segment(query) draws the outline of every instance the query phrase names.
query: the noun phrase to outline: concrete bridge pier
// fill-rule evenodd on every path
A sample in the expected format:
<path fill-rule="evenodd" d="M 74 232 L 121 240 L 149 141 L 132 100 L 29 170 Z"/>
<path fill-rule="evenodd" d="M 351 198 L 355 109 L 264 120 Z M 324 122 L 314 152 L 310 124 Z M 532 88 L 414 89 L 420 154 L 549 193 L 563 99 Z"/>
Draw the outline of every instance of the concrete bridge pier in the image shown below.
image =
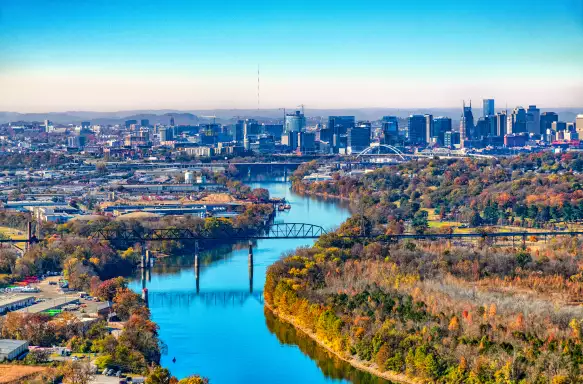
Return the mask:
<path fill-rule="evenodd" d="M 149 305 L 149 300 L 148 289 L 144 287 L 142 290 L 142 298 L 145 303 L 146 307 L 150 306 Z"/>
<path fill-rule="evenodd" d="M 248 254 L 248 261 L 249 281 L 249 290 L 251 294 L 253 291 L 253 277 L 254 267 L 253 254 L 252 241 L 249 241 L 248 246 L 249 251 Z"/>
<path fill-rule="evenodd" d="M 146 267 L 149 269 L 152 265 L 152 261 L 150 252 L 147 248 L 145 251 L 145 259 Z"/>
<path fill-rule="evenodd" d="M 199 293 L 200 273 L 200 268 L 199 251 L 198 240 L 195 240 L 194 249 L 194 266 L 195 272 L 196 288 L 196 292 Z"/>

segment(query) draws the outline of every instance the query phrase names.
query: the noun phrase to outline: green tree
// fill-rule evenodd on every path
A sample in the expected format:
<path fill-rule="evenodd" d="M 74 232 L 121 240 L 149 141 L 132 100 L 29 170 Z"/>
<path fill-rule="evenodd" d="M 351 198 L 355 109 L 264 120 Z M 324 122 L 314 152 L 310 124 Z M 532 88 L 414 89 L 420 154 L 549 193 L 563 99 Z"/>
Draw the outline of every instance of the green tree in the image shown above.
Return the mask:
<path fill-rule="evenodd" d="M 428 228 L 428 215 L 427 211 L 423 210 L 422 211 L 418 211 L 415 215 L 412 222 L 412 226 L 414 230 L 417 234 L 421 234 L 425 232 Z"/>

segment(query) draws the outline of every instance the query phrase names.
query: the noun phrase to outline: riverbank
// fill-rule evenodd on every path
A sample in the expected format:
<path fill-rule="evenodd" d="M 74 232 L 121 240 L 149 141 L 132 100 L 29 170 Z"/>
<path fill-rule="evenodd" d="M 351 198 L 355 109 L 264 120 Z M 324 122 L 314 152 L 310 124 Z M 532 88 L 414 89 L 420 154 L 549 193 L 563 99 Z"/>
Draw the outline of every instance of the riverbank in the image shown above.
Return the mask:
<path fill-rule="evenodd" d="M 193 254 L 168 258 L 154 266 L 145 284 L 150 294 L 150 308 L 153 320 L 160 326 L 160 337 L 167 346 L 168 353 L 162 356 L 161 365 L 171 367 L 172 373 L 179 378 L 185 378 L 195 372 L 209 378 L 213 384 L 227 384 L 240 382 L 294 384 L 300 383 L 325 384 L 332 382 L 352 383 L 387 384 L 385 380 L 356 368 L 333 356 L 297 330 L 305 342 L 322 353 L 317 358 L 292 341 L 282 344 L 278 337 L 286 337 L 290 334 L 275 336 L 266 319 L 261 290 L 264 285 L 267 267 L 279 260 L 281 256 L 298 248 L 313 245 L 312 239 L 286 239 L 282 240 L 264 239 L 253 243 L 253 271 L 249 275 L 248 244 L 202 250 L 199 255 L 200 277 L 195 279 Z M 245 180 L 251 188 L 267 188 L 272 196 L 285 198 L 292 206 L 291 210 L 278 214 L 276 221 L 284 223 L 299 223 L 306 222 L 328 228 L 344 221 L 349 215 L 347 204 L 331 199 L 325 200 L 298 195 L 290 190 L 290 184 L 279 180 L 261 181 Z M 225 344 L 233 356 L 228 371 L 224 367 Z M 140 292 L 144 283 L 137 275 L 130 285 L 136 292 Z M 296 333 L 295 328 L 285 323 L 290 332 Z M 254 292 L 249 293 L 251 279 Z M 237 325 L 233 327 L 233 319 L 237 319 Z M 261 367 L 257 367 L 257 361 L 262 361 Z M 196 296 L 197 282 L 200 293 Z M 176 363 L 171 361 L 176 356 Z"/>
<path fill-rule="evenodd" d="M 376 368 L 366 364 L 361 361 L 354 358 L 348 358 L 342 355 L 318 338 L 314 332 L 298 323 L 293 316 L 288 316 L 283 314 L 279 311 L 271 306 L 269 303 L 265 302 L 265 308 L 266 308 L 279 319 L 288 323 L 314 341 L 320 346 L 328 351 L 341 360 L 355 368 L 393 382 L 403 384 L 422 384 L 423 382 L 419 380 L 410 378 L 405 375 L 389 371 L 382 372 Z"/>

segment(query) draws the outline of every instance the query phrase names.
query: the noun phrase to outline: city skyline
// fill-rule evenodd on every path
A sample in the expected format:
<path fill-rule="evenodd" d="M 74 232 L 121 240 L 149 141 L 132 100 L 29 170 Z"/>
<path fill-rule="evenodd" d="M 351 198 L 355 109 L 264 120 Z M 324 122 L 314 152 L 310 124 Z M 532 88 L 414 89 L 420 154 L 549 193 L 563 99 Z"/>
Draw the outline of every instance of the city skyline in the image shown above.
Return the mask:
<path fill-rule="evenodd" d="M 364 4 L 342 3 L 326 1 L 280 4 L 228 1 L 218 4 L 202 4 L 176 0 L 161 5 L 151 1 L 117 3 L 60 1 L 56 2 L 6 0 L 0 6 L 0 54 L 4 59 L 0 64 L 0 88 L 10 91 L 0 93 L 0 111 L 39 112 L 82 110 L 105 111 L 132 109 L 276 108 L 304 103 L 311 108 L 423 107 L 448 108 L 461 106 L 462 100 L 496 98 L 499 107 L 507 103 L 509 107 L 532 104 L 576 108 L 583 98 L 583 51 L 577 48 L 583 45 L 583 3 L 575 0 L 564 0 L 553 3 L 521 0 L 509 3 L 496 0 L 462 5 L 454 1 L 417 1 L 404 4 L 387 4 L 375 1 Z M 260 65 L 260 104 L 257 99 L 257 69 Z"/>

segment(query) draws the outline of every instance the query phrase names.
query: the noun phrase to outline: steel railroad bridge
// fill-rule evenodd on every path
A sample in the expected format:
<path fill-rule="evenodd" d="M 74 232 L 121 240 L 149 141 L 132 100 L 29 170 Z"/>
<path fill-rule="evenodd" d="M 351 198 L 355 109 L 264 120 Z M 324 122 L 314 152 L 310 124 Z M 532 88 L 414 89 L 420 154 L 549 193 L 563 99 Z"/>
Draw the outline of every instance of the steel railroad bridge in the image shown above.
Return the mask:
<path fill-rule="evenodd" d="M 93 232 L 89 237 L 95 240 L 105 240 L 113 242 L 142 243 L 153 241 L 226 240 L 240 241 L 245 240 L 278 239 L 316 239 L 328 233 L 322 226 L 304 223 L 276 223 L 267 226 L 263 231 L 253 232 L 237 229 L 196 230 L 187 228 L 176 228 L 146 229 L 139 231 L 129 229 L 113 230 L 103 229 Z M 583 236 L 583 231 L 542 231 L 536 232 L 518 231 L 510 232 L 491 232 L 420 234 L 402 234 L 380 235 L 369 234 L 337 235 L 343 238 L 357 238 L 390 242 L 409 239 L 414 240 L 435 240 L 478 239 L 521 238 L 525 241 L 527 237 L 533 236 L 545 238 L 563 236 Z M 29 237 L 18 239 L 4 238 L 0 239 L 0 243 L 23 243 L 32 244 L 44 241 L 46 239 L 39 239 L 29 230 Z"/>

